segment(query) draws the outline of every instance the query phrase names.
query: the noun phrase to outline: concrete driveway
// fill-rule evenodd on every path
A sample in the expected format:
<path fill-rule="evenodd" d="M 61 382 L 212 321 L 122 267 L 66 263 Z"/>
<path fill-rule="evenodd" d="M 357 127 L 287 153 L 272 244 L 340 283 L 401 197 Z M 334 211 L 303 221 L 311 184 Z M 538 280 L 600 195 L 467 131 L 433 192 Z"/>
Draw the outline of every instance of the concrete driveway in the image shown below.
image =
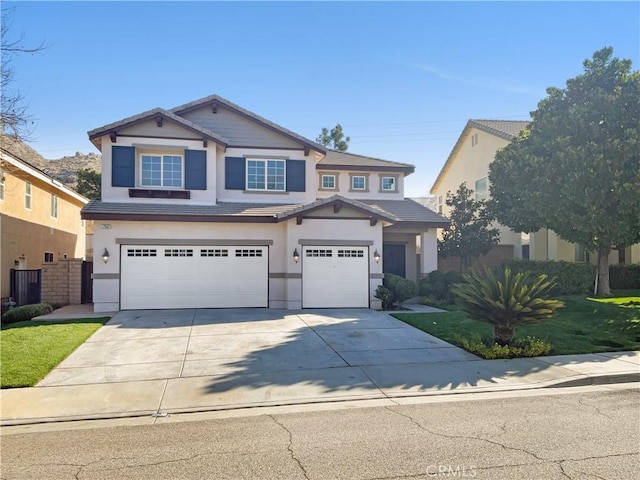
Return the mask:
<path fill-rule="evenodd" d="M 80 385 L 200 377 L 207 377 L 213 388 L 223 390 L 244 382 L 261 384 L 273 375 L 290 379 L 305 377 L 315 378 L 318 369 L 331 369 L 336 374 L 343 368 L 348 375 L 355 375 L 352 381 L 366 380 L 361 370 L 348 367 L 355 367 L 477 360 L 475 356 L 403 323 L 385 313 L 365 309 L 305 310 L 298 311 L 262 309 L 189 310 L 125 311 L 117 314 L 37 385 L 44 386 Z"/>

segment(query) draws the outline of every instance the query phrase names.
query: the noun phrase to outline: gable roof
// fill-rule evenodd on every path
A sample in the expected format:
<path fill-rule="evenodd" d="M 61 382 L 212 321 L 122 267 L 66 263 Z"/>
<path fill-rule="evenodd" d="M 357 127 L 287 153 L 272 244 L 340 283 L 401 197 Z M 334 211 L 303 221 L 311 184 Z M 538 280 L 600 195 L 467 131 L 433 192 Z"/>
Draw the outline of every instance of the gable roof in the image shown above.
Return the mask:
<path fill-rule="evenodd" d="M 395 219 L 395 222 L 409 223 L 415 225 L 419 225 L 426 228 L 447 228 L 451 221 L 414 200 L 409 198 L 401 200 L 362 200 L 360 201 L 373 209 L 385 213 Z"/>
<path fill-rule="evenodd" d="M 415 169 L 414 165 L 386 160 L 329 149 L 326 153 L 325 157 L 316 164 L 316 169 L 331 170 L 350 170 L 354 171 L 363 170 L 372 170 L 395 172 L 402 172 L 406 175 L 413 173 Z"/>
<path fill-rule="evenodd" d="M 88 132 L 89 139 L 100 151 L 101 147 L 101 137 L 105 135 L 115 133 L 120 129 L 126 128 L 146 121 L 150 119 L 157 119 L 159 118 L 171 121 L 200 136 L 226 147 L 228 142 L 225 138 L 171 112 L 158 107 L 147 111 L 92 130 Z"/>
<path fill-rule="evenodd" d="M 460 136 L 454 146 L 439 174 L 429 192 L 433 194 L 450 166 L 472 128 L 476 128 L 480 130 L 506 140 L 511 141 L 524 129 L 529 125 L 530 121 L 498 120 L 478 120 L 470 119 L 465 126 Z"/>
<path fill-rule="evenodd" d="M 394 222 L 398 220 L 387 212 L 373 208 L 362 202 L 358 201 L 336 194 L 336 195 L 307 204 L 295 207 L 278 215 L 279 222 L 280 221 L 299 216 L 330 205 L 347 205 L 376 219 L 385 220 L 389 222 Z"/>
<path fill-rule="evenodd" d="M 273 131 L 293 140 L 301 143 L 307 147 L 323 154 L 326 152 L 326 148 L 321 145 L 302 136 L 248 110 L 218 95 L 214 94 L 173 108 L 169 111 L 179 116 L 203 107 L 209 105 L 221 105 L 226 108 Z"/>
<path fill-rule="evenodd" d="M 61 183 L 60 181 L 52 177 L 40 169 L 32 165 L 4 148 L 0 148 L 0 157 L 3 162 L 23 171 L 35 178 L 50 185 L 55 189 L 76 200 L 82 204 L 87 204 L 89 199 Z"/>

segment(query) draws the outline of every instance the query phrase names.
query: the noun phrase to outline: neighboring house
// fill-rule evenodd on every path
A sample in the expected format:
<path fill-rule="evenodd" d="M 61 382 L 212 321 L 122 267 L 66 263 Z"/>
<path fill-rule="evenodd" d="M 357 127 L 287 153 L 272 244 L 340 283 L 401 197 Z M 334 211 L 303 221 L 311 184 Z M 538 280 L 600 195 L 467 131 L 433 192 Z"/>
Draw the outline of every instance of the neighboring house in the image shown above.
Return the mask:
<path fill-rule="evenodd" d="M 85 223 L 80 214 L 82 207 L 89 203 L 87 199 L 3 148 L 2 147 L 0 167 L 0 208 L 1 266 L 0 287 L 3 304 L 10 296 L 10 269 L 39 269 L 45 263 L 52 263 L 65 258 L 83 258 L 85 254 Z"/>
<path fill-rule="evenodd" d="M 430 191 L 431 194 L 436 195 L 438 212 L 447 215 L 450 209 L 445 204 L 447 192 L 455 192 L 462 182 L 466 182 L 468 187 L 474 190 L 476 199 L 488 199 L 490 194 L 488 175 L 489 166 L 498 150 L 506 146 L 528 125 L 529 121 L 485 120 L 469 120 L 453 148 Z M 490 253 L 495 257 L 501 255 L 510 258 L 526 258 L 534 260 L 590 261 L 594 264 L 598 255 L 591 255 L 581 246 L 566 241 L 560 238 L 552 231 L 543 229 L 529 235 L 514 232 L 507 227 L 497 224 L 500 231 L 500 246 Z M 640 263 L 640 244 L 620 250 L 613 250 L 610 259 L 610 263 Z"/>
<path fill-rule="evenodd" d="M 90 139 L 102 153 L 102 198 L 83 208 L 83 218 L 94 221 L 94 307 L 96 311 L 156 308 L 212 308 L 235 307 L 305 308 L 318 307 L 380 307 L 374 294 L 386 271 L 413 278 L 437 268 L 436 229 L 449 225 L 447 220 L 419 204 L 403 197 L 404 177 L 415 171 L 412 165 L 332 151 L 215 95 L 168 110 L 157 108 L 88 132 Z M 417 265 L 416 246 L 418 236 L 427 247 Z"/>

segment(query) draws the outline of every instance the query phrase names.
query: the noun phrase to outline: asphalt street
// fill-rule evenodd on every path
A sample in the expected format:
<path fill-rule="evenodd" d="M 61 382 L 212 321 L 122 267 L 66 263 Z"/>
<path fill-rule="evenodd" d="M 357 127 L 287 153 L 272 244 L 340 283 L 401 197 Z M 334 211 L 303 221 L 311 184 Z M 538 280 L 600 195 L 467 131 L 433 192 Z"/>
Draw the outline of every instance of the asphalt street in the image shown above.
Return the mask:
<path fill-rule="evenodd" d="M 242 412 L 214 412 L 207 415 L 193 414 L 154 419 L 151 425 L 131 425 L 136 420 L 119 420 L 130 424 L 91 422 L 4 428 L 2 434 L 2 479 L 270 479 L 397 479 L 466 478 L 489 479 L 636 479 L 640 468 L 640 390 L 635 383 L 614 385 L 548 389 L 523 392 L 453 395 L 435 398 L 408 398 L 368 407 L 359 402 L 299 407 L 252 409 Z"/>

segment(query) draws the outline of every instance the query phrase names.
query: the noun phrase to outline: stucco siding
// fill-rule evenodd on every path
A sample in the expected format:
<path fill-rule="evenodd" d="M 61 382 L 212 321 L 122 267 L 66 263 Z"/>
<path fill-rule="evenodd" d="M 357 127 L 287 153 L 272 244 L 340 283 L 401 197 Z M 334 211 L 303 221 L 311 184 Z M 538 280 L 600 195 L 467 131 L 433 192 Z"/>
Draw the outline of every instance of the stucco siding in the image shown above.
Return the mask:
<path fill-rule="evenodd" d="M 404 197 L 404 173 L 398 173 L 367 171 L 352 171 L 318 170 L 315 181 L 317 185 L 317 198 L 326 198 L 336 194 L 355 199 L 373 199 L 402 200 Z M 351 177 L 354 175 L 361 175 L 366 177 L 367 181 L 367 188 L 363 191 L 351 190 Z M 394 177 L 397 181 L 397 187 L 395 191 L 381 191 L 381 177 Z M 332 189 L 323 189 L 321 181 L 323 175 L 336 175 L 336 188 Z"/>

